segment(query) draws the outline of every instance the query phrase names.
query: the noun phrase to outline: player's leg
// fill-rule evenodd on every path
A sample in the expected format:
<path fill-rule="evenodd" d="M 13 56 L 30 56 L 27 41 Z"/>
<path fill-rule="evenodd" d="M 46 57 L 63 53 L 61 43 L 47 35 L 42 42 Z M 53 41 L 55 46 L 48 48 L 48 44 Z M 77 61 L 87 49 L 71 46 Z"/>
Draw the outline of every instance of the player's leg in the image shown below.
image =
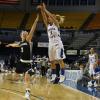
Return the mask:
<path fill-rule="evenodd" d="M 19 79 L 19 74 L 15 72 L 14 73 L 12 76 L 12 80 L 14 81 L 18 81 Z"/>
<path fill-rule="evenodd" d="M 49 58 L 51 66 L 50 65 L 51 69 L 51 82 L 53 82 L 55 80 L 56 76 L 56 71 L 55 58 L 55 49 L 51 46 L 49 46 L 49 52 L 48 50 L 49 56 Z"/>
<path fill-rule="evenodd" d="M 26 71 L 24 79 L 25 81 L 25 86 L 26 84 L 25 88 L 26 86 L 25 98 L 29 100 L 30 100 L 30 90 L 31 92 L 30 85 L 30 76 Z"/>
<path fill-rule="evenodd" d="M 92 66 L 91 64 L 89 67 L 89 74 L 91 79 L 90 80 L 88 83 L 88 87 L 92 86 L 92 69 L 93 71 Z"/>
<path fill-rule="evenodd" d="M 65 65 L 63 60 L 61 60 L 59 61 L 61 73 L 59 82 L 61 83 L 62 82 L 65 80 Z"/>
<path fill-rule="evenodd" d="M 55 61 L 51 61 L 51 82 L 53 82 L 55 80 L 56 76 L 56 68 Z"/>
<path fill-rule="evenodd" d="M 60 67 L 59 63 L 56 63 L 56 77 L 54 83 L 54 84 L 58 84 L 60 79 Z"/>
<path fill-rule="evenodd" d="M 20 80 L 19 79 L 19 77 L 20 75 L 18 74 L 23 74 L 21 62 L 17 62 L 15 66 L 16 66 L 15 70 L 15 74 L 14 72 L 12 79 L 16 81 Z"/>
<path fill-rule="evenodd" d="M 58 62 L 56 65 L 56 76 L 59 77 L 60 77 L 60 66 Z"/>
<path fill-rule="evenodd" d="M 30 85 L 30 79 L 31 81 L 30 72 L 32 71 L 31 68 L 31 64 L 27 63 L 22 63 L 23 65 L 23 71 L 25 74 L 24 78 L 25 84 L 25 98 L 28 100 L 30 100 L 30 90 L 31 92 Z"/>
<path fill-rule="evenodd" d="M 92 83 L 94 87 L 97 87 L 97 83 L 95 79 L 95 76 L 96 72 L 95 71 L 96 67 L 94 68 L 93 66 L 93 73 L 92 71 L 93 75 L 93 79 Z"/>
<path fill-rule="evenodd" d="M 92 64 L 91 66 L 90 64 L 89 68 L 89 72 L 91 79 L 92 80 L 88 82 L 88 86 L 95 86 L 96 88 L 97 85 L 95 79 L 94 81 L 94 76 L 95 72 Z"/>
<path fill-rule="evenodd" d="M 60 66 L 61 73 L 59 82 L 63 82 L 65 79 L 65 74 L 64 76 L 65 72 L 65 65 L 63 60 L 65 57 L 64 50 L 62 48 L 58 48 L 56 51 L 56 56 L 57 58 L 55 59 L 58 59 L 58 62 Z"/>

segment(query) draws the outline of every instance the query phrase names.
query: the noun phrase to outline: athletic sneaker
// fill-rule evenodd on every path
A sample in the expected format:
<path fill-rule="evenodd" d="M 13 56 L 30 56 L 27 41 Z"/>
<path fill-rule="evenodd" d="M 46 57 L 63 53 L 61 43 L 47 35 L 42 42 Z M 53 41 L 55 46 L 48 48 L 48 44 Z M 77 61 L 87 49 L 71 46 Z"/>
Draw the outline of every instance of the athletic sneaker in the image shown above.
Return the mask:
<path fill-rule="evenodd" d="M 65 78 L 65 76 L 64 75 L 60 75 L 60 80 L 59 81 L 60 83 L 64 82 Z"/>
<path fill-rule="evenodd" d="M 50 81 L 53 82 L 55 80 L 56 76 L 56 74 L 52 74 L 51 79 Z"/>
<path fill-rule="evenodd" d="M 30 90 L 26 90 L 25 96 L 26 100 L 30 100 Z"/>
<path fill-rule="evenodd" d="M 53 83 L 54 84 L 58 84 L 60 79 L 59 77 L 56 77 Z"/>
<path fill-rule="evenodd" d="M 89 81 L 88 83 L 88 87 L 89 87 L 93 86 L 92 81 Z"/>

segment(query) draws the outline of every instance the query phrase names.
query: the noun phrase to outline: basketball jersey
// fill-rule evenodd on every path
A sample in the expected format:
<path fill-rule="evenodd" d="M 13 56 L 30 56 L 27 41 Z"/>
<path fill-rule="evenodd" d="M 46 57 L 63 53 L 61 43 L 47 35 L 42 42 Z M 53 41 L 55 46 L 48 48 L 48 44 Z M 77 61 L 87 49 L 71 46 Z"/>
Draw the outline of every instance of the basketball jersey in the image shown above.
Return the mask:
<path fill-rule="evenodd" d="M 60 36 L 60 32 L 58 27 L 53 23 L 52 25 L 48 24 L 47 31 L 48 32 L 49 44 L 57 44 L 62 43 Z"/>
<path fill-rule="evenodd" d="M 25 41 L 21 42 L 19 43 L 21 44 L 19 44 L 21 48 L 20 51 L 21 49 L 20 54 L 20 59 L 25 60 L 30 60 L 31 58 L 31 50 L 32 52 L 31 48 L 32 49 L 29 42 Z"/>
<path fill-rule="evenodd" d="M 96 61 L 96 55 L 94 54 L 89 54 L 89 61 L 90 65 L 95 63 Z"/>

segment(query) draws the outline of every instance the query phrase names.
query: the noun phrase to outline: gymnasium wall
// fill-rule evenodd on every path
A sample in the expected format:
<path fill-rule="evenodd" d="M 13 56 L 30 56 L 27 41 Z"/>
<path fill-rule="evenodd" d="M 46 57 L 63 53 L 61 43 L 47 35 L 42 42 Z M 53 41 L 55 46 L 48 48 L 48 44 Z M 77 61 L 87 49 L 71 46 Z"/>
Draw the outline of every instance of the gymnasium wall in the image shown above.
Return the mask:
<path fill-rule="evenodd" d="M 49 9 L 53 11 L 57 10 L 55 11 L 61 11 L 66 12 L 64 11 L 68 12 L 69 10 L 69 12 L 82 11 L 87 12 L 85 11 L 92 12 L 100 12 L 100 0 L 96 0 L 96 1 L 95 5 L 90 6 L 92 5 L 86 6 L 88 5 L 82 6 L 83 5 L 75 6 L 66 6 L 68 5 L 64 6 L 48 6 Z M 15 10 L 19 11 L 23 11 L 27 12 L 36 11 L 36 5 L 33 5 L 31 1 L 32 0 L 20 0 L 19 4 L 15 5 L 8 5 L 0 4 L 0 10 L 14 10 L 15 12 Z M 33 1 L 37 1 L 39 0 L 35 0 Z M 49 1 L 51 0 L 46 0 Z"/>

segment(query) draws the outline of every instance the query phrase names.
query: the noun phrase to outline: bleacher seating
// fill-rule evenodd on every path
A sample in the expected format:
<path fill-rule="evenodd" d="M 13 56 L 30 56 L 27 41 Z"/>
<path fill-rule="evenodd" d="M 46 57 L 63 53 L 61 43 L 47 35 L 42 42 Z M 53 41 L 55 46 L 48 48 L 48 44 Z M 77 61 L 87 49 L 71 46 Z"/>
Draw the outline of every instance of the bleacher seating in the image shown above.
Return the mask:
<path fill-rule="evenodd" d="M 88 47 L 90 48 L 94 48 L 92 47 L 96 48 L 100 48 L 100 39 L 99 35 L 96 39 L 89 43 Z"/>
<path fill-rule="evenodd" d="M 0 24 L 1 24 L 3 16 L 3 14 L 4 13 L 0 12 Z"/>
<path fill-rule="evenodd" d="M 100 29 L 100 13 L 96 13 L 95 17 L 91 20 L 91 22 L 87 25 L 86 29 Z"/>
<path fill-rule="evenodd" d="M 36 17 L 36 14 L 35 13 L 31 13 L 29 17 L 28 22 L 27 22 L 25 27 L 26 29 L 30 29 Z"/>
<path fill-rule="evenodd" d="M 86 34 L 82 33 L 77 34 L 74 38 L 73 41 L 69 46 L 69 48 L 79 49 L 83 47 L 85 44 L 86 46 L 86 42 L 87 44 L 94 36 L 94 34 L 90 33 L 84 33 Z"/>
<path fill-rule="evenodd" d="M 32 25 L 34 22 L 37 15 L 37 13 L 32 12 L 32 14 L 31 12 L 27 23 L 26 24 L 25 28 L 28 30 L 31 29 Z M 43 21 L 42 20 L 42 16 L 39 17 L 39 22 Z"/>
<path fill-rule="evenodd" d="M 15 4 L 19 4 L 20 0 L 0 0 L 0 4 L 13 4 L 11 5 Z"/>
<path fill-rule="evenodd" d="M 72 12 L 62 13 L 58 12 L 60 13 L 56 13 L 54 14 L 59 14 L 63 16 L 65 16 L 65 20 L 63 24 L 62 23 L 61 27 L 67 29 L 76 30 L 80 29 L 80 28 L 84 23 L 91 13 L 85 12 L 80 13 L 82 12 L 74 12 L 76 13 Z M 6 12 L 8 11 L 4 12 L 6 11 L 1 11 L 0 14 L 0 28 L 19 28 L 24 17 L 25 13 L 23 12 L 10 11 Z M 86 29 L 100 29 L 100 22 L 99 24 L 100 20 L 99 22 L 100 18 L 99 20 L 100 16 L 100 12 L 99 14 L 98 12 L 92 21 L 87 27 Z M 36 13 L 34 12 L 33 12 L 29 14 L 29 17 L 27 17 L 28 21 L 26 21 L 25 25 L 25 29 L 29 30 L 31 27 L 36 17 Z M 42 16 L 40 16 L 39 22 L 42 22 L 43 24 L 42 20 Z"/>
<path fill-rule="evenodd" d="M 62 15 L 66 17 L 65 20 L 64 24 L 61 26 L 67 29 L 79 29 L 87 18 L 89 17 L 90 13 L 86 12 L 81 12 L 83 13 L 79 12 L 69 12 L 65 13 L 60 13 L 58 14 Z"/>
<path fill-rule="evenodd" d="M 0 15 L 1 15 L 0 18 L 0 28 L 7 28 L 10 29 L 8 28 L 14 29 L 12 28 L 16 29 L 19 28 L 20 25 L 25 13 L 23 12 L 13 12 L 9 11 L 11 12 L 7 11 L 9 12 L 1 12 Z"/>
<path fill-rule="evenodd" d="M 63 25 L 61 25 L 62 28 L 66 28 L 66 29 L 79 29 L 84 22 L 88 17 L 90 15 L 90 13 L 84 12 L 83 13 L 78 13 L 78 12 L 77 13 L 73 13 L 71 12 L 71 13 L 57 13 L 57 14 L 60 14 L 60 15 L 65 16 L 65 21 Z M 35 13 L 32 13 L 32 14 L 31 13 L 29 18 L 28 23 L 27 22 L 26 29 L 30 29 L 36 17 L 36 14 Z M 40 21 L 42 21 L 42 17 L 40 17 Z M 55 13 L 56 14 L 56 13 Z"/>

